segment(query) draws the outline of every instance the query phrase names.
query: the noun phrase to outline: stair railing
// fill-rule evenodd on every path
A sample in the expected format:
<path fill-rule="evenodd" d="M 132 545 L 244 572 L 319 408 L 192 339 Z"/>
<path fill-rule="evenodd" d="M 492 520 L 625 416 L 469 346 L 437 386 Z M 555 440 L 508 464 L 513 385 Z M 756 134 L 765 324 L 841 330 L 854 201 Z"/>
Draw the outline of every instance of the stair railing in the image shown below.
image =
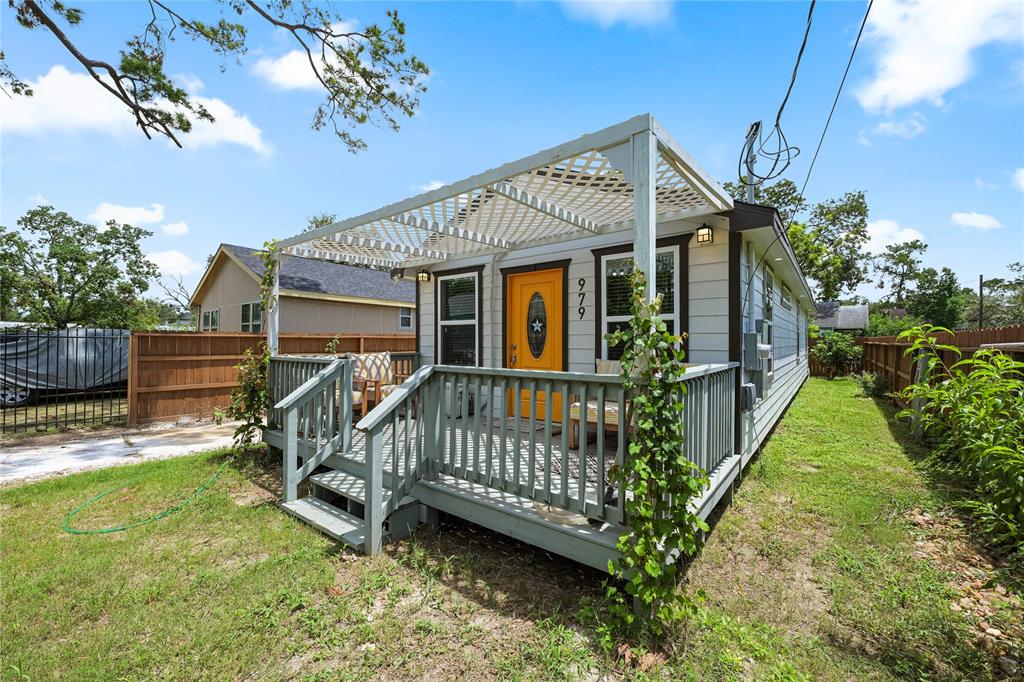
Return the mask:
<path fill-rule="evenodd" d="M 352 395 L 353 361 L 346 357 L 334 361 L 302 384 L 274 406 L 283 426 L 283 498 L 286 503 L 295 500 L 298 494 L 298 485 L 306 478 L 329 456 L 339 451 L 346 452 L 351 449 L 352 435 Z M 301 455 L 302 465 L 297 464 Z"/>
<path fill-rule="evenodd" d="M 367 554 L 378 554 L 381 549 L 384 521 L 427 469 L 426 462 L 430 455 L 429 442 L 436 442 L 439 432 L 436 406 L 422 390 L 432 384 L 433 366 L 427 366 L 418 370 L 359 421 L 355 428 L 363 433 L 365 446 L 364 479 L 366 494 L 364 517 L 365 531 L 364 549 Z M 392 493 L 387 509 L 383 508 L 384 465 L 387 459 L 390 463 L 390 486 Z M 428 440 L 431 433 L 434 437 L 433 441 Z"/>

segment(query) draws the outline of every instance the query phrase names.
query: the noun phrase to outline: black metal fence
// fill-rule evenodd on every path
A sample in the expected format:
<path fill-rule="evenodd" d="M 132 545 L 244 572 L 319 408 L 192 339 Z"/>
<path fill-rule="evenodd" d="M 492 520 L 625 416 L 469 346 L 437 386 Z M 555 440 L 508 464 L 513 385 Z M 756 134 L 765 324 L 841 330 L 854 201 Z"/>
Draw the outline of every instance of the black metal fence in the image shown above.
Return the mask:
<path fill-rule="evenodd" d="M 105 424 L 126 423 L 128 411 L 127 384 L 129 368 L 129 352 L 130 332 L 125 330 L 74 328 L 54 331 L 20 328 L 0 329 L 0 433 L 7 434 L 32 430 L 39 431 Z"/>

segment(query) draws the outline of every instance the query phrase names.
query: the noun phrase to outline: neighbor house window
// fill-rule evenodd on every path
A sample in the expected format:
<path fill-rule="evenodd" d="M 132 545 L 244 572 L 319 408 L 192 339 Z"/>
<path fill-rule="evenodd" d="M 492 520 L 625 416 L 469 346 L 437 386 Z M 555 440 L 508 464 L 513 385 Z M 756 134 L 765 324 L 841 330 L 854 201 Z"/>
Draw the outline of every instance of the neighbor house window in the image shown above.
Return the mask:
<path fill-rule="evenodd" d="M 478 275 L 472 274 L 444 276 L 437 278 L 439 312 L 438 310 L 439 364 L 477 366 L 480 352 L 479 346 L 478 317 L 479 296 Z"/>
<path fill-rule="evenodd" d="M 262 331 L 262 302 L 253 302 L 251 303 L 245 303 L 241 305 L 241 331 L 258 333 Z"/>
<path fill-rule="evenodd" d="M 611 360 L 620 360 L 623 348 L 619 345 L 610 347 L 604 335 L 627 327 L 632 316 L 629 278 L 633 270 L 633 253 L 627 253 L 602 256 L 599 266 L 602 270 L 602 357 Z M 663 296 L 660 314 L 669 332 L 675 334 L 678 328 L 679 292 L 676 286 L 680 261 L 678 245 L 658 249 L 656 256 L 655 290 Z"/>
<path fill-rule="evenodd" d="M 215 331 L 219 330 L 219 309 L 208 311 L 202 312 L 202 331 Z"/>
<path fill-rule="evenodd" d="M 407 330 L 413 328 L 413 312 L 412 308 L 402 307 L 399 311 L 399 329 Z"/>

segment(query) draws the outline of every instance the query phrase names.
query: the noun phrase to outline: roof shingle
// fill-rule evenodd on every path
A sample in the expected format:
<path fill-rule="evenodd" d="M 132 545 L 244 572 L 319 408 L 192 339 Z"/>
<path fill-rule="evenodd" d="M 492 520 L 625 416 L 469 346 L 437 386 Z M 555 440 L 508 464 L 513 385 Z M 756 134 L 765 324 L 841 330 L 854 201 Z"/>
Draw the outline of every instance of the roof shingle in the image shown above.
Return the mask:
<path fill-rule="evenodd" d="M 290 255 L 282 255 L 280 285 L 282 289 L 313 293 L 395 301 L 412 304 L 415 299 L 415 284 L 407 281 L 393 281 L 389 272 Z M 258 249 L 236 245 L 220 245 L 262 278 L 264 266 Z"/>

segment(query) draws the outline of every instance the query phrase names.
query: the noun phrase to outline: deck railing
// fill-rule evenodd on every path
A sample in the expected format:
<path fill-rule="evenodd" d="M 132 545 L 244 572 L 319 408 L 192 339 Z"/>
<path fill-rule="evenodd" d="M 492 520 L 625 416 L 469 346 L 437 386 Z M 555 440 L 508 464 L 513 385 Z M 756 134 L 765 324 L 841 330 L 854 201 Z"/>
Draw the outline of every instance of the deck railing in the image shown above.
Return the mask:
<path fill-rule="evenodd" d="M 306 478 L 328 457 L 336 453 L 350 450 L 352 434 L 352 375 L 353 361 L 349 359 L 335 359 L 273 406 L 281 420 L 283 444 L 283 497 L 285 502 L 296 500 L 299 483 Z M 310 366 L 296 362 L 296 373 Z M 288 362 L 284 363 L 286 373 L 291 369 Z M 297 466 L 300 455 L 303 461 L 302 466 Z"/>
<path fill-rule="evenodd" d="M 735 375 L 737 363 L 698 366 L 687 371 L 683 378 L 686 389 L 683 412 L 685 448 L 687 458 L 710 475 L 727 457 L 734 454 L 734 427 L 736 415 L 735 404 Z"/>
<path fill-rule="evenodd" d="M 364 472 L 367 495 L 365 507 L 365 547 L 368 554 L 378 553 L 382 542 L 382 524 L 388 514 L 399 506 L 405 496 L 426 471 L 425 452 L 425 435 L 429 432 L 436 433 L 436 419 L 429 416 L 428 398 L 421 389 L 432 379 L 433 367 L 429 366 L 417 371 L 380 403 L 355 426 L 363 434 L 364 450 Z M 382 497 L 385 484 L 390 489 L 391 495 L 387 507 L 383 505 Z M 390 471 L 385 474 L 384 467 L 385 459 L 390 463 Z"/>

